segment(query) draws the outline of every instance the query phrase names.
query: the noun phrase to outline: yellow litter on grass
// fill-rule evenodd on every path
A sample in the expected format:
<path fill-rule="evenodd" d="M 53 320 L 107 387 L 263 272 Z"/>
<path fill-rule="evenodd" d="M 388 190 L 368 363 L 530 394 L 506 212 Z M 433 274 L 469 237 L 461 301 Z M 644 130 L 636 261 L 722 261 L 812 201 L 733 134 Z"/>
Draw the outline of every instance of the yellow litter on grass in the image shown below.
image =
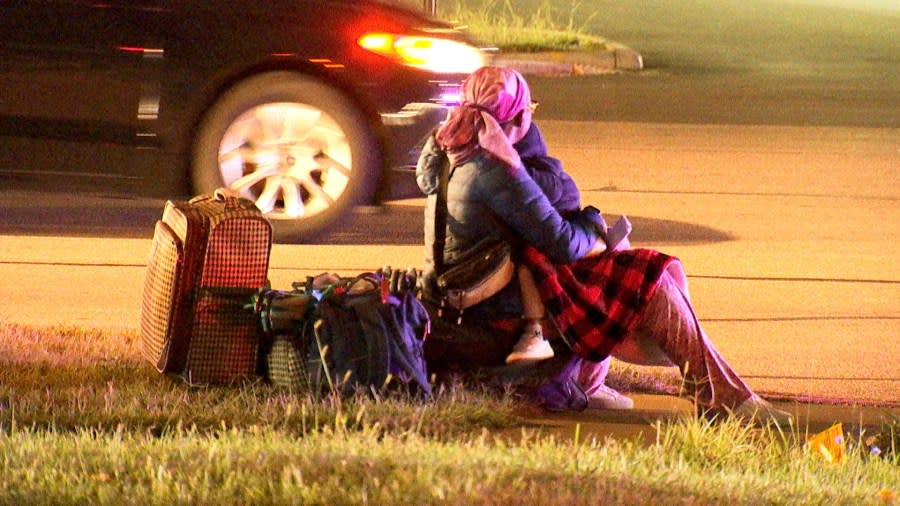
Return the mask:
<path fill-rule="evenodd" d="M 843 456 L 845 445 L 842 423 L 838 423 L 825 430 L 809 438 L 807 442 L 807 449 L 822 457 L 826 462 L 833 463 L 840 462 Z"/>

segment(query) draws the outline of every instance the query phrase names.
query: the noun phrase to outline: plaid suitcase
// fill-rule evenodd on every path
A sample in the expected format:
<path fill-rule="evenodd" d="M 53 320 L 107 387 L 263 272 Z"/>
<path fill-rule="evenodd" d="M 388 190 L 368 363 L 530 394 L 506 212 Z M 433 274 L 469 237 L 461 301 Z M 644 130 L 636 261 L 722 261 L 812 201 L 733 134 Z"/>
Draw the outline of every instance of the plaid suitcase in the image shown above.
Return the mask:
<path fill-rule="evenodd" d="M 306 357 L 306 346 L 303 340 L 305 334 L 293 335 L 276 335 L 266 358 L 268 379 L 273 386 L 287 389 L 298 392 L 308 385 Z"/>
<path fill-rule="evenodd" d="M 200 196 L 186 202 L 167 202 L 160 220 L 156 223 L 144 285 L 141 314 L 142 353 L 160 372 L 180 374 L 190 383 L 224 383 L 255 375 L 257 366 L 258 324 L 256 316 L 244 307 L 266 282 L 272 234 L 271 225 L 251 201 L 218 193 L 211 196 Z"/>

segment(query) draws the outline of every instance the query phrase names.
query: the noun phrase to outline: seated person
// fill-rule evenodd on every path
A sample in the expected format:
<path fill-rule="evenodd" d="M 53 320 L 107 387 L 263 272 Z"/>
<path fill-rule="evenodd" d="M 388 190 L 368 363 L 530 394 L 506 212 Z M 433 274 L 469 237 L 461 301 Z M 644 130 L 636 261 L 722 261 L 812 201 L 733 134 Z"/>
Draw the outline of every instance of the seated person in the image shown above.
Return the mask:
<path fill-rule="evenodd" d="M 557 159 L 550 156 L 540 130 L 533 122 L 524 137 L 513 146 L 519 155 L 524 168 L 545 194 L 550 202 L 562 216 L 567 216 L 579 212 L 581 207 L 580 193 L 573 179 L 563 170 L 562 163 Z M 528 267 L 519 263 L 516 268 L 523 308 L 523 328 L 520 338 L 506 360 L 507 364 L 532 362 L 548 359 L 554 356 L 553 349 L 543 335 L 542 321 L 545 316 L 544 306 Z M 419 171 L 438 171 L 447 161 L 446 155 L 436 144 L 432 136 L 427 142 L 423 152 L 428 153 L 423 159 L 434 167 L 420 167 Z M 537 104 L 533 102 L 530 106 L 533 113 Z"/>
<path fill-rule="evenodd" d="M 706 414 L 730 413 L 749 422 L 788 424 L 793 418 L 756 395 L 716 350 L 694 314 L 680 260 L 651 249 L 608 250 L 601 218 L 596 209 L 588 208 L 566 217 L 560 214 L 525 169 L 513 145 L 524 137 L 531 126 L 530 89 L 521 74 L 507 68 L 485 67 L 473 73 L 464 83 L 464 98 L 436 133 L 435 142 L 446 153 L 453 168 L 447 190 L 446 240 L 442 253 L 448 265 L 483 239 L 519 237 L 526 243 L 523 258 L 534 276 L 544 306 L 576 355 L 560 373 L 537 389 L 537 397 L 549 410 L 583 406 L 572 403 L 572 392 L 590 390 L 606 376 L 599 368 L 610 355 L 643 365 L 678 365 L 692 396 Z M 478 304 L 483 314 L 501 314 L 515 309 L 521 315 L 521 292 L 513 285 Z M 434 216 L 436 175 L 426 172 L 429 164 L 420 162 L 419 184 L 427 193 L 426 217 Z M 439 300 L 431 248 L 425 247 L 424 297 Z M 432 246 L 435 231 L 425 226 L 426 245 Z"/>

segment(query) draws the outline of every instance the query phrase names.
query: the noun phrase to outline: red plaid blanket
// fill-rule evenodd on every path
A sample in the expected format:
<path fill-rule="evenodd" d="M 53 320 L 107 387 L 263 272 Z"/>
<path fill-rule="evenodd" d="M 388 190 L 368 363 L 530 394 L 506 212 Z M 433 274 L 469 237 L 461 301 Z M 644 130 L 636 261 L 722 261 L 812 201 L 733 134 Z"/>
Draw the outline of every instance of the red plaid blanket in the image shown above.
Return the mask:
<path fill-rule="evenodd" d="M 635 328 L 644 307 L 655 291 L 660 276 L 670 262 L 678 259 L 654 250 L 636 249 L 608 252 L 599 256 L 582 259 L 567 265 L 555 265 L 534 247 L 527 247 L 522 259 L 532 272 L 549 315 L 577 354 L 590 360 L 601 360 L 610 354 L 613 347 L 624 339 L 625 335 Z"/>

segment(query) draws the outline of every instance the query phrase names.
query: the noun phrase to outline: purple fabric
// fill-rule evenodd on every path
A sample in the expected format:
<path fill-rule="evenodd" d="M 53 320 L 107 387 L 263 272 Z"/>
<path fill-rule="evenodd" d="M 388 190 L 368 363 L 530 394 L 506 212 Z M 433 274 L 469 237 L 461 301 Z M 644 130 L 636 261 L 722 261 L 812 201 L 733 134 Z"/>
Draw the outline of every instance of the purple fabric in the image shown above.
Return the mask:
<path fill-rule="evenodd" d="M 536 402 L 546 409 L 553 411 L 572 410 L 581 411 L 587 408 L 588 404 L 587 394 L 577 380 L 585 361 L 574 355 L 561 372 L 555 377 L 545 382 L 537 388 L 534 395 Z"/>
<path fill-rule="evenodd" d="M 647 302 L 656 290 L 658 280 L 669 263 L 678 260 L 655 250 L 641 249 L 608 252 L 601 255 L 582 259 L 566 265 L 555 264 L 535 248 L 528 246 L 521 257 L 533 274 L 546 309 L 559 330 L 568 340 L 577 354 L 588 359 L 598 361 L 607 357 L 615 346 L 619 343 L 637 326 Z"/>
<path fill-rule="evenodd" d="M 655 343 L 681 371 L 684 378 L 684 385 L 698 404 L 705 409 L 734 408 L 754 394 L 750 388 L 719 353 L 700 325 L 687 294 L 681 287 L 684 279 L 679 279 L 678 271 L 673 275 L 672 269 L 667 269 L 659 279 L 658 288 L 647 304 L 635 332 L 641 334 Z"/>
<path fill-rule="evenodd" d="M 574 180 L 565 172 L 561 161 L 549 155 L 545 141 L 537 125 L 533 122 L 525 136 L 513 146 L 519 154 L 524 168 L 543 191 L 552 205 L 561 214 L 565 216 L 578 212 L 581 208 L 580 192 Z"/>
<path fill-rule="evenodd" d="M 439 129 L 435 137 L 440 147 L 446 151 L 452 165 L 458 165 L 469 160 L 480 147 L 511 165 L 516 166 L 520 164 L 518 155 L 501 129 L 502 124 L 510 121 L 520 112 L 528 108 L 531 102 L 530 90 L 524 78 L 516 70 L 500 67 L 483 67 L 470 75 L 463 84 L 463 100 L 460 106 L 451 109 L 446 122 Z"/>

